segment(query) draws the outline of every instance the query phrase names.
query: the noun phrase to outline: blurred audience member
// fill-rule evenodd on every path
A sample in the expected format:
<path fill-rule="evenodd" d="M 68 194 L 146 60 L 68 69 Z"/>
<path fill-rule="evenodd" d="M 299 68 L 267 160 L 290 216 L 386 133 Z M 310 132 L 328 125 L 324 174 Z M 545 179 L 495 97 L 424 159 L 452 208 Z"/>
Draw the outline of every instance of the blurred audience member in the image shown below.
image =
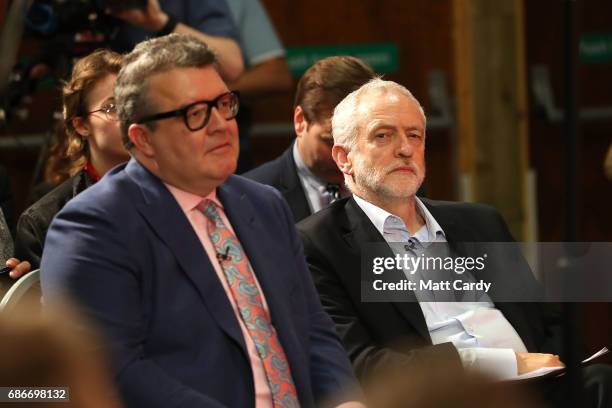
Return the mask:
<path fill-rule="evenodd" d="M 10 313 L 0 313 L 0 384 L 4 386 L 25 387 L 68 387 L 70 402 L 46 403 L 39 402 L 30 406 L 90 408 L 118 408 L 122 406 L 113 387 L 109 370 L 102 357 L 97 337 L 91 330 L 81 325 L 77 333 L 72 323 L 79 320 L 69 309 L 53 310 L 45 310 L 44 315 L 40 311 L 40 298 L 33 297 L 21 300 L 22 304 Z M 14 405 L 27 406 L 28 402 Z"/>
<path fill-rule="evenodd" d="M 249 140 L 252 121 L 249 103 L 256 100 L 261 102 L 261 98 L 277 92 L 290 91 L 292 86 L 292 79 L 285 58 L 285 51 L 264 8 L 259 0 L 228 0 L 229 7 L 237 26 L 239 35 L 238 39 L 246 66 L 246 70 L 237 80 L 227 83 L 230 89 L 239 91 L 241 95 L 241 108 L 237 119 L 239 128 L 240 144 L 240 151 L 237 172 L 242 173 L 252 168 L 252 160 L 249 150 Z"/>
<path fill-rule="evenodd" d="M 218 0 L 147 0 L 146 8 L 139 8 L 116 10 L 108 10 L 109 14 L 121 20 L 110 45 L 112 49 L 118 52 L 129 52 L 138 43 L 150 37 L 166 35 L 174 32 L 192 35 L 211 46 L 218 57 L 219 70 L 222 77 L 228 81 L 236 80 L 243 71 L 244 65 L 240 48 L 237 41 L 238 35 L 234 22 L 226 1 Z"/>
<path fill-rule="evenodd" d="M 52 149 L 47 167 L 46 177 L 53 184 L 62 183 L 30 207 L 20 216 L 17 227 L 15 245 L 15 257 L 21 260 L 29 261 L 33 268 L 38 268 L 48 227 L 56 213 L 71 199 L 97 181 L 111 168 L 129 159 L 129 154 L 122 145 L 121 136 L 113 94 L 114 83 L 121 66 L 121 55 L 108 50 L 98 50 L 78 61 L 73 70 L 71 78 L 63 85 L 63 132 L 59 133 L 57 143 Z"/>
<path fill-rule="evenodd" d="M 320 60 L 307 70 L 298 83 L 295 97 L 293 122 L 297 140 L 279 157 L 244 174 L 248 178 L 274 187 L 281 192 L 291 209 L 296 222 L 318 211 L 337 199 L 351 194 L 343 185 L 343 175 L 333 161 L 331 151 L 333 143 L 331 132 L 331 119 L 334 107 L 348 94 L 375 77 L 374 71 L 359 59 L 348 56 L 335 56 Z"/>
<path fill-rule="evenodd" d="M 366 405 L 373 408 L 534 408 L 547 406 L 527 388 L 512 383 L 494 382 L 488 378 L 458 370 L 441 360 L 431 359 L 427 361 L 415 362 L 408 368 L 401 370 L 390 370 L 382 372 L 364 383 L 364 390 L 367 396 Z"/>

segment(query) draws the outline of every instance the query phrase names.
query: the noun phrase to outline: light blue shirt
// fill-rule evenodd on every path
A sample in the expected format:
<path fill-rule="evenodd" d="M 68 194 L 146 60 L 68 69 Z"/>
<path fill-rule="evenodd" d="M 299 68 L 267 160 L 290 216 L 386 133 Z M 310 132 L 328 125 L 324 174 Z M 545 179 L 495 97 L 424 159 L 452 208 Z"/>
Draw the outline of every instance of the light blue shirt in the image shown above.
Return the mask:
<path fill-rule="evenodd" d="M 441 301 L 437 302 L 421 301 L 420 294 L 415 292 L 425 319 L 433 345 L 451 341 L 457 349 L 463 365 L 467 370 L 480 372 L 500 380 L 517 377 L 517 364 L 515 352 L 527 352 L 526 348 L 519 335 L 503 315 L 487 297 L 482 302 L 453 302 Z M 415 196 L 417 210 L 426 223 L 415 234 L 411 234 L 402 219 L 373 204 L 355 195 L 354 199 L 396 254 L 405 243 L 410 243 L 416 254 L 426 249 L 434 242 L 447 243 L 444 231 L 419 198 Z M 449 250 L 447 244 L 440 246 Z M 403 243 L 399 247 L 392 243 Z"/>
<path fill-rule="evenodd" d="M 228 0 L 227 3 L 231 12 L 237 27 L 239 35 L 239 43 L 247 67 L 251 67 L 270 59 L 285 55 L 285 51 L 279 39 L 264 7 L 259 0 Z"/>
<path fill-rule="evenodd" d="M 315 175 L 304 163 L 300 155 L 297 147 L 297 143 L 294 143 L 292 152 L 294 161 L 297 169 L 298 177 L 305 193 L 311 213 L 314 213 L 328 206 L 331 202 L 333 198 L 330 193 L 326 190 L 327 183 Z M 340 195 L 342 197 L 346 196 L 346 192 L 341 186 Z"/>

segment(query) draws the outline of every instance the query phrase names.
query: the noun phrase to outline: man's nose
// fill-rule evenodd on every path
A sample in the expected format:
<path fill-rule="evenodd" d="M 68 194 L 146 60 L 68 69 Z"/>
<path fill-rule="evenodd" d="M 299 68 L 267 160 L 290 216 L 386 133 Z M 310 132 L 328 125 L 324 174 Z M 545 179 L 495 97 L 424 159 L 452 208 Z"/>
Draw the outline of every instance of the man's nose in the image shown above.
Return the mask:
<path fill-rule="evenodd" d="M 396 152 L 398 156 L 401 156 L 408 157 L 412 156 L 414 150 L 410 140 L 410 136 L 406 135 L 401 135 L 401 136 L 397 138 L 396 145 Z"/>
<path fill-rule="evenodd" d="M 229 125 L 229 121 L 223 117 L 217 107 L 210 108 L 211 109 L 209 122 L 207 126 L 207 131 L 210 133 L 221 131 L 225 131 Z"/>

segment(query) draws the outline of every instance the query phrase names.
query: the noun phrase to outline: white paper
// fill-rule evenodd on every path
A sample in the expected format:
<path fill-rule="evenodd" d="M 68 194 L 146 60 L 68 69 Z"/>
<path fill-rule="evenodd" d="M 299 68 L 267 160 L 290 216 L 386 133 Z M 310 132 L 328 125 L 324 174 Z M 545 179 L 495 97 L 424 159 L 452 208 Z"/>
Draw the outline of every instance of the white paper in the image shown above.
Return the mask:
<path fill-rule="evenodd" d="M 556 371 L 562 372 L 563 371 L 565 367 L 561 366 L 556 366 L 554 367 L 543 367 L 539 369 L 511 378 L 510 380 L 520 380 L 540 377 L 550 373 Z"/>
<path fill-rule="evenodd" d="M 603 348 L 591 356 L 584 360 L 583 359 L 583 363 L 587 363 L 596 358 L 609 353 L 609 349 L 608 351 L 607 347 L 603 347 Z"/>

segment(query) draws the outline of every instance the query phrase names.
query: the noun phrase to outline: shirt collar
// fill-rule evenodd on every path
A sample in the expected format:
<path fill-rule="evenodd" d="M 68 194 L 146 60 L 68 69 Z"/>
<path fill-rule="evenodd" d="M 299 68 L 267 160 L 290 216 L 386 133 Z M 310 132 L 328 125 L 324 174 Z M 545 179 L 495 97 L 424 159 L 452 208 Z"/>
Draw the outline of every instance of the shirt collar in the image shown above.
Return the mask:
<path fill-rule="evenodd" d="M 223 209 L 223 205 L 219 200 L 216 194 L 217 189 L 212 190 L 209 194 L 204 197 L 199 195 L 188 192 L 166 183 L 164 183 L 179 205 L 185 214 L 189 213 L 191 211 L 199 206 L 203 202 L 207 200 L 213 201 L 217 207 Z"/>
<path fill-rule="evenodd" d="M 293 145 L 292 151 L 294 160 L 296 165 L 297 171 L 301 179 L 315 189 L 320 193 L 324 192 L 327 184 L 313 173 L 305 164 L 302 159 L 297 146 L 297 140 Z"/>
<path fill-rule="evenodd" d="M 424 204 L 419 198 L 415 196 L 416 206 L 417 204 L 417 210 L 424 219 L 426 223 L 427 231 L 427 238 L 428 242 L 434 242 L 438 240 L 438 236 L 445 238 L 445 234 L 444 231 L 436 220 Z"/>
<path fill-rule="evenodd" d="M 396 232 L 402 232 L 407 238 L 414 237 L 421 242 L 435 242 L 440 240 L 439 238 L 445 239 L 445 233 L 441 227 L 419 198 L 415 196 L 416 208 L 419 213 L 425 220 L 425 225 L 413 235 L 409 232 L 402 219 L 375 205 L 363 199 L 356 195 L 353 195 L 354 199 L 371 221 L 382 236 L 395 235 Z"/>

